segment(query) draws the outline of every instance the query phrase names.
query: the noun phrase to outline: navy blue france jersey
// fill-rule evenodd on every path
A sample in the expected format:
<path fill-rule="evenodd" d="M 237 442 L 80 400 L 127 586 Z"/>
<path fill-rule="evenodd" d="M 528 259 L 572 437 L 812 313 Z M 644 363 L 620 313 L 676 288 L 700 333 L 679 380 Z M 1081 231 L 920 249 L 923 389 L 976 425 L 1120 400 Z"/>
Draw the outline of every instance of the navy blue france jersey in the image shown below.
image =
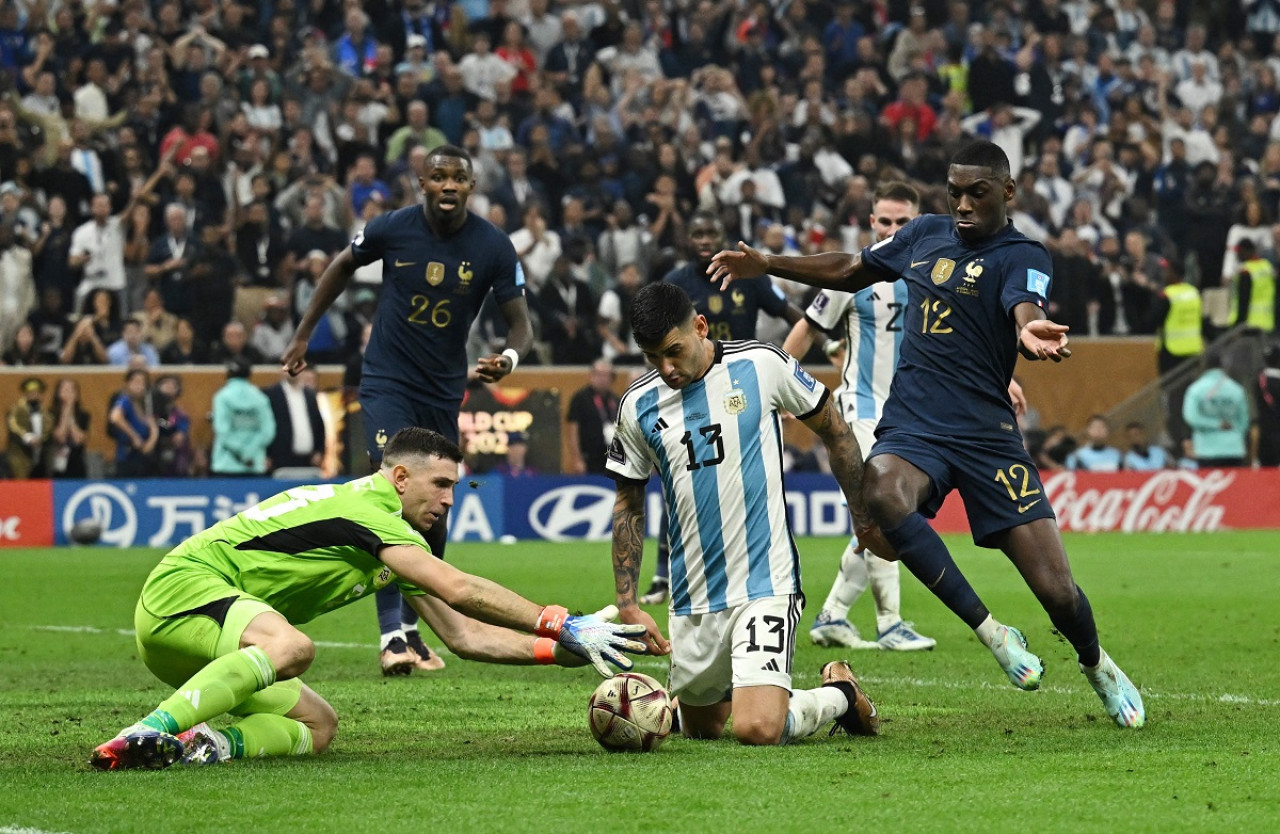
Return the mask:
<path fill-rule="evenodd" d="M 721 290 L 718 282 L 713 283 L 703 269 L 691 262 L 669 272 L 663 280 L 681 288 L 689 295 L 696 312 L 706 317 L 709 325 L 708 338 L 722 341 L 756 339 L 758 312 L 762 310 L 771 316 L 780 317 L 785 313 L 787 301 L 783 293 L 774 286 L 767 275 L 732 283 L 726 290 Z"/>
<path fill-rule="evenodd" d="M 362 388 L 401 391 L 409 398 L 456 410 L 463 397 L 468 366 L 465 347 L 469 330 L 491 288 L 499 304 L 524 295 L 524 277 L 509 237 L 480 216 L 470 213 L 462 228 L 451 237 L 441 238 L 429 227 L 421 204 L 377 216 L 352 240 L 351 251 L 356 264 L 363 265 L 383 259 L 383 286 L 363 364 Z"/>
<path fill-rule="evenodd" d="M 900 358 L 876 436 L 895 428 L 945 437 L 977 438 L 999 436 L 1018 437 L 1016 418 L 1006 390 L 1017 360 L 1017 329 L 1011 311 L 1019 303 L 1030 302 L 1044 307 L 1051 288 L 1051 260 L 1046 248 L 1017 231 L 1012 224 L 978 245 L 962 240 L 950 215 L 921 215 L 891 236 L 863 250 L 862 261 L 887 280 L 904 277 L 909 288 Z"/>

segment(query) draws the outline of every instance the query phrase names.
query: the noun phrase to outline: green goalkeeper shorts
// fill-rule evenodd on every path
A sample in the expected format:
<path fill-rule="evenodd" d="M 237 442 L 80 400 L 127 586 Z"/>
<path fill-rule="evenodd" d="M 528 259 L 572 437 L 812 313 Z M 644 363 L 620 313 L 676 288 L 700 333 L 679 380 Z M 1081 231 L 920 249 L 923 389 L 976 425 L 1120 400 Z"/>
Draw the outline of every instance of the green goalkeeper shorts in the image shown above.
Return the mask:
<path fill-rule="evenodd" d="M 161 562 L 147 579 L 135 610 L 135 634 L 140 656 L 150 671 L 165 683 L 178 688 L 214 659 L 239 650 L 241 636 L 251 621 L 261 613 L 274 610 L 269 604 L 236 588 L 212 572 Z M 277 683 L 255 693 L 229 712 L 236 715 L 263 713 L 286 715 L 300 699 L 302 682 L 296 678 Z"/>

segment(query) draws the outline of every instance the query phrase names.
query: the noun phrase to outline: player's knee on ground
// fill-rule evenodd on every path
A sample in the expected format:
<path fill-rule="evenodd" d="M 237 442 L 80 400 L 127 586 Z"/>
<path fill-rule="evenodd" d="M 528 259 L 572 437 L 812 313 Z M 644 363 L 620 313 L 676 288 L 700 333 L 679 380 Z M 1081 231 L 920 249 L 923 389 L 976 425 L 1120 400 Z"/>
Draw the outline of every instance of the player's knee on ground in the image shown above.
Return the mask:
<path fill-rule="evenodd" d="M 308 724 L 312 734 L 313 753 L 322 753 L 330 746 L 337 733 L 339 719 L 335 710 L 326 701 L 321 701 L 322 708 L 317 711 L 314 724 Z"/>
<path fill-rule="evenodd" d="M 735 737 L 741 744 L 753 746 L 768 746 L 777 745 L 781 740 L 786 721 L 779 721 L 764 717 L 735 717 L 733 723 L 732 730 Z"/>

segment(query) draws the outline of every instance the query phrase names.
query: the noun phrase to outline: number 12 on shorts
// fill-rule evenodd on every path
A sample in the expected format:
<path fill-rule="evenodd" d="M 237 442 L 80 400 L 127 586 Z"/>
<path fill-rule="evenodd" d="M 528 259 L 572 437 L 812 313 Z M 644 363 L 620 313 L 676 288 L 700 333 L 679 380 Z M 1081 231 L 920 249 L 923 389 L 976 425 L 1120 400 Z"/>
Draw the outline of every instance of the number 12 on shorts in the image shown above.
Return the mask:
<path fill-rule="evenodd" d="M 1001 484 L 1007 492 L 1010 499 L 1018 503 L 1019 513 L 1025 512 L 1043 499 L 1037 498 L 1026 503 L 1021 503 L 1030 498 L 1041 495 L 1041 490 L 1031 486 L 1031 472 L 1027 466 L 1016 462 L 1005 469 L 997 470 L 993 480 Z"/>

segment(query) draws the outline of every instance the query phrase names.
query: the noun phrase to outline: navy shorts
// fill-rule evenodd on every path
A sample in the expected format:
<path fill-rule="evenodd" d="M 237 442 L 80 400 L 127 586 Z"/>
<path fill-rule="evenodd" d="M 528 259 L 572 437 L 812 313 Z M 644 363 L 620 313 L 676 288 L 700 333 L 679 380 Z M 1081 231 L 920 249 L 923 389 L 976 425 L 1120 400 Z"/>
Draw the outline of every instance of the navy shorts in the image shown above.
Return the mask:
<path fill-rule="evenodd" d="M 948 494 L 954 489 L 959 492 L 964 504 L 973 540 L 978 546 L 993 547 L 992 538 L 999 533 L 1041 518 L 1056 518 L 1046 497 L 1038 471 L 1017 435 L 972 440 L 916 434 L 905 430 L 890 429 L 878 437 L 868 458 L 891 453 L 897 455 L 921 470 L 930 478 L 932 490 L 919 511 L 928 518 L 934 517 Z"/>
<path fill-rule="evenodd" d="M 381 463 L 383 449 L 390 438 L 398 431 L 404 428 L 415 426 L 434 430 L 454 442 L 458 442 L 458 409 L 444 409 L 402 396 L 393 394 L 367 390 L 361 387 L 360 397 L 367 448 L 372 463 L 376 466 Z"/>

